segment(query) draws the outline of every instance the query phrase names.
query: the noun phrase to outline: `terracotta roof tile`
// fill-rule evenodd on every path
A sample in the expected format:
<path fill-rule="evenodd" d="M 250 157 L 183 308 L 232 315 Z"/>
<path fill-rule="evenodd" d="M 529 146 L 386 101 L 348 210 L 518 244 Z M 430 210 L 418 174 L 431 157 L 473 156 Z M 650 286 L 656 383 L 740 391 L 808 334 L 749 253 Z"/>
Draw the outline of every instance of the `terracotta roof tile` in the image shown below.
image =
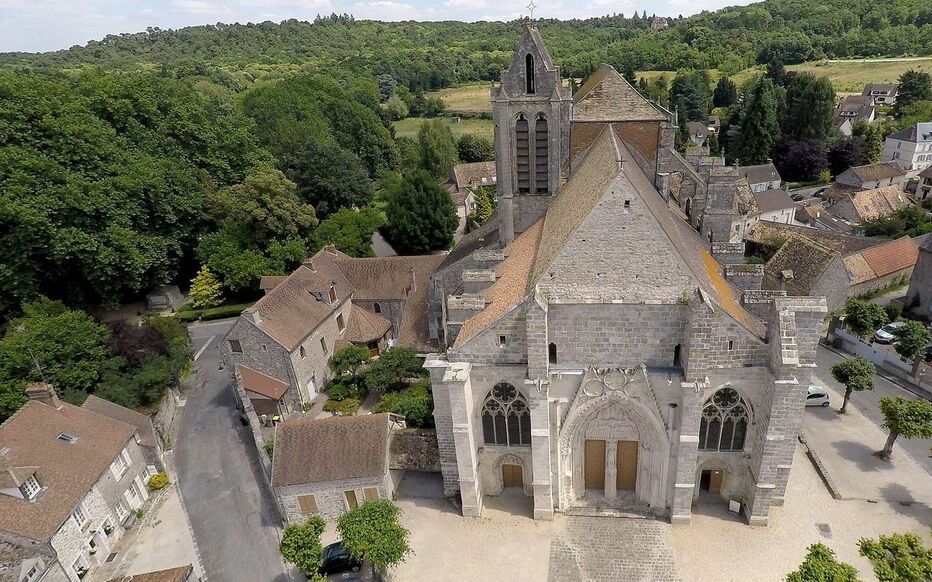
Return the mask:
<path fill-rule="evenodd" d="M 843 255 L 857 252 L 870 247 L 885 243 L 886 239 L 862 237 L 833 232 L 823 229 L 762 221 L 755 224 L 746 235 L 746 240 L 760 244 L 767 244 L 774 239 L 787 239 L 794 234 L 806 237 L 822 246 L 838 252 Z"/>
<path fill-rule="evenodd" d="M 879 162 L 872 164 L 853 167 L 849 169 L 863 182 L 880 180 L 904 176 L 905 172 L 897 162 Z"/>
<path fill-rule="evenodd" d="M 14 467 L 35 466 L 37 479 L 44 490 L 36 500 L 28 501 L 0 494 L 0 530 L 45 543 L 56 532 L 136 432 L 136 428 L 130 424 L 115 420 L 83 408 L 63 403 L 60 409 L 35 401 L 30 401 L 0 426 L 0 469 Z M 58 438 L 62 433 L 78 437 L 72 442 L 66 442 Z"/>
<path fill-rule="evenodd" d="M 808 295 L 815 286 L 820 278 L 838 254 L 837 251 L 827 248 L 806 237 L 794 235 L 787 240 L 765 265 L 765 271 L 776 280 L 786 280 L 786 285 L 793 290 L 795 295 Z M 792 271 L 792 278 L 788 279 L 783 275 Z"/>
<path fill-rule="evenodd" d="M 282 275 L 275 275 L 271 276 L 264 276 L 260 278 L 259 288 L 264 291 L 268 291 L 273 289 L 288 278 L 288 276 Z"/>
<path fill-rule="evenodd" d="M 862 221 L 867 221 L 888 216 L 899 210 L 907 207 L 911 204 L 900 185 L 895 185 L 874 189 L 857 191 L 848 195 L 851 201 L 855 211 Z"/>
<path fill-rule="evenodd" d="M 849 284 L 854 285 L 875 279 L 877 275 L 860 253 L 855 254 L 843 257 L 843 261 L 849 277 Z"/>
<path fill-rule="evenodd" d="M 280 423 L 276 428 L 272 472 L 272 485 L 276 487 L 370 477 L 379 477 L 387 473 L 390 421 L 390 414 L 377 414 L 309 420 L 293 420 Z"/>
<path fill-rule="evenodd" d="M 273 400 L 279 400 L 287 393 L 289 386 L 287 383 L 267 375 L 241 364 L 236 364 L 236 372 L 239 374 L 242 385 L 245 390 L 261 395 Z"/>
<path fill-rule="evenodd" d="M 891 242 L 864 250 L 860 254 L 873 270 L 879 278 L 895 272 L 914 266 L 918 258 L 918 245 L 908 235 Z"/>

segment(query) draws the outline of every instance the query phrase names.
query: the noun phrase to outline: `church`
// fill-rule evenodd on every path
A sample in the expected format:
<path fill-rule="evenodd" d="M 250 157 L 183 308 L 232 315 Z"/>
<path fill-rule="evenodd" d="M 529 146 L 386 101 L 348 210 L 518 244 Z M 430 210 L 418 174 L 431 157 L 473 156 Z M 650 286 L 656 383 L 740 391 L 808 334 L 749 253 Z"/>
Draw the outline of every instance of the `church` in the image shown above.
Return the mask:
<path fill-rule="evenodd" d="M 751 525 L 766 525 L 771 507 L 783 502 L 826 303 L 823 297 L 786 297 L 783 293 L 761 291 L 757 265 L 745 265 L 731 238 L 731 218 L 725 210 L 735 201 L 734 181 L 719 180 L 704 193 L 703 225 L 687 217 L 670 184 L 695 173 L 675 149 L 676 115 L 647 100 L 610 66 L 602 66 L 573 94 L 564 84 L 536 28 L 526 26 L 498 86 L 491 88 L 496 160 L 497 211 L 483 226 L 465 236 L 443 261 L 430 280 L 429 327 L 441 350 L 427 356 L 445 494 L 461 499 L 463 516 L 480 516 L 486 499 L 508 490 L 525 495 L 536 519 L 552 519 L 555 514 L 663 516 L 673 523 L 688 523 L 694 503 L 740 503 L 740 513 Z M 730 176 L 736 172 L 719 161 L 707 175 Z"/>

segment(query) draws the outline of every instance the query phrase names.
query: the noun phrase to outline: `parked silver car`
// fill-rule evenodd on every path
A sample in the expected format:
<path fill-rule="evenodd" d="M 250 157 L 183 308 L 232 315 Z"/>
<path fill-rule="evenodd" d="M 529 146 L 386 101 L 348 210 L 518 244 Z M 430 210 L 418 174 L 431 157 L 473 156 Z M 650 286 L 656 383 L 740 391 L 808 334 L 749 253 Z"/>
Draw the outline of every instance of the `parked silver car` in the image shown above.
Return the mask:
<path fill-rule="evenodd" d="M 891 323 L 884 326 L 875 332 L 874 336 L 874 341 L 884 344 L 891 344 L 897 338 L 894 334 L 895 330 L 905 325 L 905 321 L 897 321 L 892 323 Z"/>

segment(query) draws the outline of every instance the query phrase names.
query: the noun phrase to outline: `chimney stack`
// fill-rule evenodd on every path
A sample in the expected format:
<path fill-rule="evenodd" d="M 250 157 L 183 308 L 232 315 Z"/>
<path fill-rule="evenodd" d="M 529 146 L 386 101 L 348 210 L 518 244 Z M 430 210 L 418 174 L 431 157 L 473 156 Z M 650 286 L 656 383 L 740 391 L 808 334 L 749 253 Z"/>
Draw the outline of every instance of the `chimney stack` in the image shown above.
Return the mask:
<path fill-rule="evenodd" d="M 57 409 L 62 409 L 62 403 L 58 397 L 53 387 L 45 382 L 34 382 L 26 386 L 26 395 L 30 400 L 34 400 Z"/>

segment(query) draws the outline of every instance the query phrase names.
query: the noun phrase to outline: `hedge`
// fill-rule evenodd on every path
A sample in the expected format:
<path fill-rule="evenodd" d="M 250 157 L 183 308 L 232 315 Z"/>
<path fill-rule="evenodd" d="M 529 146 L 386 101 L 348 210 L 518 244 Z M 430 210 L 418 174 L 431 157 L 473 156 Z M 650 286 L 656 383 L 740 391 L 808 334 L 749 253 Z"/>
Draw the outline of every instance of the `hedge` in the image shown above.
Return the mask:
<path fill-rule="evenodd" d="M 195 309 L 187 310 L 179 310 L 173 317 L 179 321 L 186 322 L 201 320 L 209 320 L 237 316 L 245 309 L 251 306 L 251 303 L 228 305 L 212 308 L 199 310 Z"/>

